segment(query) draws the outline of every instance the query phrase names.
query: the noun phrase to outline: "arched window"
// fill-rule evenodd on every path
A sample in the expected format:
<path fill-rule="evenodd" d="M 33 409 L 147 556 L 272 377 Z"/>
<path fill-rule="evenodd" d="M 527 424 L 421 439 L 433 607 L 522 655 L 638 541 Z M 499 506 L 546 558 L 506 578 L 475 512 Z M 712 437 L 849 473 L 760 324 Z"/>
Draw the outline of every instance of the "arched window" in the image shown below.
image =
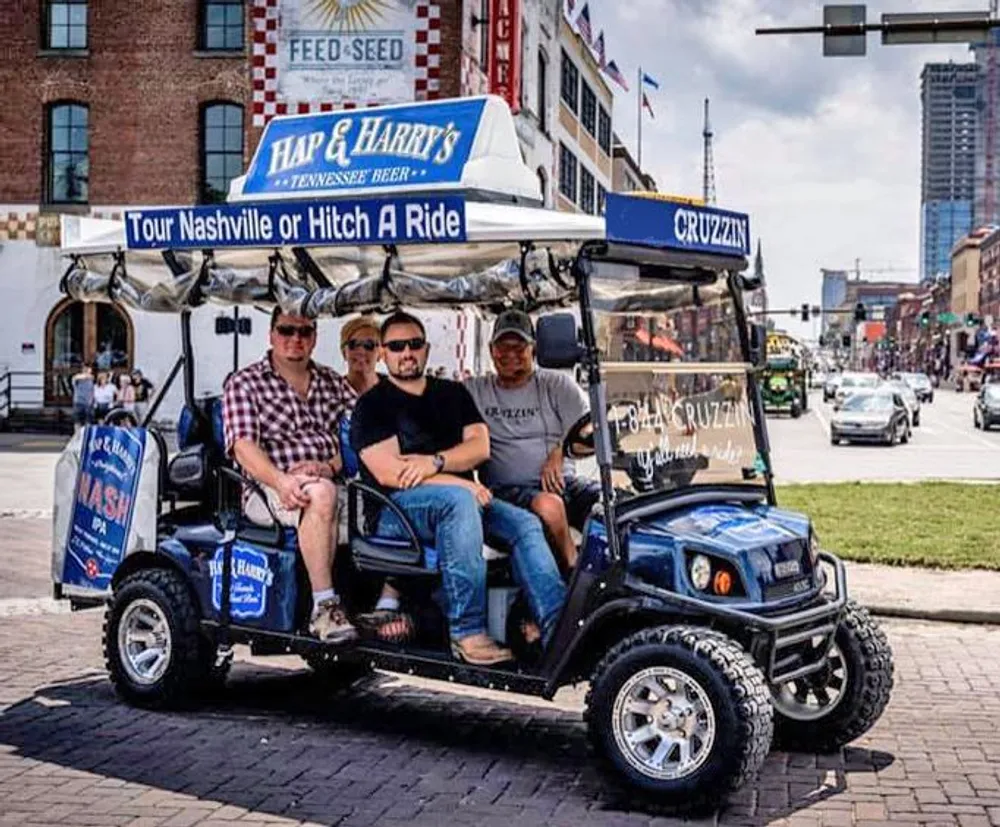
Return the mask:
<path fill-rule="evenodd" d="M 73 102 L 52 103 L 47 109 L 45 135 L 46 148 L 45 159 L 45 200 L 49 203 L 87 203 L 89 195 L 89 116 L 87 104 Z"/>
<path fill-rule="evenodd" d="M 205 105 L 202 110 L 201 125 L 201 171 L 200 200 L 204 203 L 215 203 L 225 201 L 230 181 L 243 173 L 244 140 L 243 107 L 237 104 L 218 102 Z"/>

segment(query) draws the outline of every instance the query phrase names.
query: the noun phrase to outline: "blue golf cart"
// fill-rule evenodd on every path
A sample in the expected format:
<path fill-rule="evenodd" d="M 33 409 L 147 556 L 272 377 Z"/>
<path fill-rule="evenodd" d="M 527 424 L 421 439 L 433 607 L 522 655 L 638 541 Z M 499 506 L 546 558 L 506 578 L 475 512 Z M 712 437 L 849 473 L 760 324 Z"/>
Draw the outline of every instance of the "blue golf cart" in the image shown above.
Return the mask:
<path fill-rule="evenodd" d="M 713 806 L 754 779 L 774 741 L 787 749 L 830 752 L 866 733 L 884 711 L 893 683 L 892 655 L 884 634 L 866 610 L 848 598 L 843 564 L 822 546 L 807 516 L 777 507 L 758 374 L 766 362 L 765 331 L 747 319 L 742 296 L 757 286 L 746 270 L 750 226 L 746 215 L 651 197 L 608 195 L 605 217 L 559 213 L 538 207 L 537 178 L 523 165 L 509 111 L 500 99 L 490 97 L 273 119 L 245 176 L 234 182 L 227 205 L 129 211 L 121 224 L 67 218 L 62 231 L 69 262 L 61 289 L 77 300 L 111 302 L 134 314 L 175 314 L 181 353 L 142 423 L 119 419 L 89 427 L 70 443 L 57 470 L 53 562 L 54 593 L 79 608 L 104 607 L 107 670 L 120 697 L 138 706 L 173 707 L 194 703 L 223 682 L 237 644 L 259 655 L 298 653 L 324 680 L 345 686 L 378 669 L 546 698 L 567 684 L 589 682 L 585 716 L 596 754 L 619 780 L 668 806 L 696 810 Z M 420 312 L 472 306 L 486 316 L 515 305 L 536 316 L 538 364 L 579 373 L 592 411 L 565 434 L 564 450 L 603 492 L 579 538 L 580 555 L 554 637 L 542 652 L 522 640 L 526 609 L 504 548 L 487 547 L 490 634 L 513 649 L 516 660 L 491 668 L 454 661 L 435 594 L 440 582 L 436 553 L 411 532 L 407 542 L 374 536 L 363 515 L 367 502 L 405 516 L 382 492 L 347 479 L 347 516 L 334 574 L 351 612 L 370 609 L 380 583 L 391 575 L 415 610 L 419 635 L 405 645 L 364 638 L 346 647 L 323 644 L 307 633 L 311 596 L 293 528 L 250 523 L 241 512 L 241 490 L 253 484 L 224 452 L 220 391 L 198 396 L 196 374 L 219 354 L 195 353 L 192 320 L 221 306 L 275 307 L 322 320 L 403 307 Z M 184 392 L 175 452 L 153 423 L 178 377 Z M 678 343 L 667 360 L 634 346 L 634 330 L 660 330 Z"/>

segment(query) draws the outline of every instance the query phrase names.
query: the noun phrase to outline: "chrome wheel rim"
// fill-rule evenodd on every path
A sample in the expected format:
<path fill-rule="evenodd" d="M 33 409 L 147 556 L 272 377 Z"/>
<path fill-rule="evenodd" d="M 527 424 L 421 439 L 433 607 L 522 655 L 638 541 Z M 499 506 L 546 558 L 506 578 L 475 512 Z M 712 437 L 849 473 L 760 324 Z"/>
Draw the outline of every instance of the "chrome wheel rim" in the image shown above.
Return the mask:
<path fill-rule="evenodd" d="M 827 665 L 819 672 L 778 685 L 770 688 L 775 709 L 788 718 L 799 721 L 814 721 L 826 717 L 840 704 L 846 693 L 849 674 L 843 654 L 837 645 L 833 644 L 829 650 L 827 657 Z"/>
<path fill-rule="evenodd" d="M 165 614 L 159 605 L 151 600 L 143 598 L 131 602 L 124 611 L 118 626 L 118 646 L 120 660 L 131 681 L 141 685 L 152 685 L 162 678 L 169 665 L 172 649 L 172 642 L 169 624 Z"/>
<path fill-rule="evenodd" d="M 691 676 L 671 667 L 653 666 L 636 673 L 623 684 L 616 697 L 612 714 L 613 735 L 619 751 L 631 765 L 645 776 L 659 780 L 675 780 L 690 776 L 708 760 L 716 740 L 716 718 L 713 706 L 706 692 Z"/>

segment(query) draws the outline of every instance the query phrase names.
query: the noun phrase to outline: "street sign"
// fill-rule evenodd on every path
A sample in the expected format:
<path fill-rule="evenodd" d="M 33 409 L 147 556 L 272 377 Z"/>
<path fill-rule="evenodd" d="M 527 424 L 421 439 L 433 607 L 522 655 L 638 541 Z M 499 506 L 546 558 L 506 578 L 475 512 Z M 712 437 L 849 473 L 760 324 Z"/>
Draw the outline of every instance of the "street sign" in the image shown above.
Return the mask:
<path fill-rule="evenodd" d="M 824 57 L 851 56 L 864 56 L 866 52 L 866 35 L 863 28 L 866 22 L 866 5 L 825 5 L 823 11 L 823 20 L 824 26 L 860 25 L 860 34 L 840 35 L 823 34 L 823 53 Z"/>
<path fill-rule="evenodd" d="M 963 12 L 902 13 L 882 15 L 882 44 L 889 45 L 925 44 L 934 43 L 976 43 L 985 41 L 989 29 L 990 15 L 989 11 L 975 11 Z"/>

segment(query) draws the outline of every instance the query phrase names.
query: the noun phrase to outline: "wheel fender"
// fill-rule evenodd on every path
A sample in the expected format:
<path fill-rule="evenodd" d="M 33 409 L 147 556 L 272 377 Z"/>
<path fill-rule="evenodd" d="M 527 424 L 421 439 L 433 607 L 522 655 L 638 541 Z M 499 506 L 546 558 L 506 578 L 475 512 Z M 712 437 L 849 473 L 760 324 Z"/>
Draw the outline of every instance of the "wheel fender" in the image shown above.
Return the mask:
<path fill-rule="evenodd" d="M 112 579 L 112 589 L 116 588 L 121 581 L 135 572 L 146 569 L 159 568 L 174 569 L 187 579 L 191 576 L 192 564 L 191 555 L 183 545 L 174 541 L 168 540 L 161 543 L 157 551 L 137 551 L 128 555 L 117 568 Z"/>

